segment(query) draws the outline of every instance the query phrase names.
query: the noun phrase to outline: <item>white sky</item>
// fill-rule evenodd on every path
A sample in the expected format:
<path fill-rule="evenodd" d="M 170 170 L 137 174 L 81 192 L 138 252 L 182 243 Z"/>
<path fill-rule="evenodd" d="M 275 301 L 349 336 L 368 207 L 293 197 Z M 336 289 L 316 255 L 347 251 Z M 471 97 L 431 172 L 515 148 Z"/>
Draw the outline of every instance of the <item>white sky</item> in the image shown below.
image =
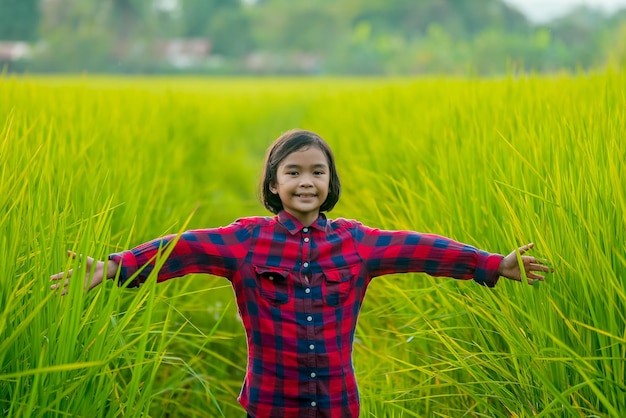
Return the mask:
<path fill-rule="evenodd" d="M 620 8 L 626 7 L 626 0 L 502 0 L 514 6 L 521 11 L 531 20 L 535 22 L 544 22 L 556 17 L 564 14 L 569 10 L 582 4 L 598 8 L 607 12 L 612 12 Z M 154 7 L 166 11 L 173 11 L 178 8 L 180 0 L 152 0 Z M 254 3 L 258 0 L 242 0 L 246 3 Z"/>
<path fill-rule="evenodd" d="M 614 11 L 620 8 L 626 7 L 626 0 L 503 0 L 520 10 L 530 19 L 536 22 L 544 22 L 565 13 L 570 9 L 582 4 L 598 8 L 608 12 Z"/>

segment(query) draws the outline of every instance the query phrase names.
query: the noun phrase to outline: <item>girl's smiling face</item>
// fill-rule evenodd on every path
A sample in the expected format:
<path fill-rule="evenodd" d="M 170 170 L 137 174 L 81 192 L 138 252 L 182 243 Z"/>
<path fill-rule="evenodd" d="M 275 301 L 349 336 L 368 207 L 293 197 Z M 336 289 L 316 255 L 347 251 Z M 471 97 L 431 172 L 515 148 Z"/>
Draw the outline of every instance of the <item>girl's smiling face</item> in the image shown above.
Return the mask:
<path fill-rule="evenodd" d="M 288 155 L 278 166 L 276 174 L 276 181 L 270 184 L 270 191 L 279 196 L 285 210 L 302 222 L 305 226 L 309 226 L 318 218 L 321 206 L 325 201 L 328 195 L 330 177 L 327 159 L 323 151 L 314 145 L 296 151 Z"/>

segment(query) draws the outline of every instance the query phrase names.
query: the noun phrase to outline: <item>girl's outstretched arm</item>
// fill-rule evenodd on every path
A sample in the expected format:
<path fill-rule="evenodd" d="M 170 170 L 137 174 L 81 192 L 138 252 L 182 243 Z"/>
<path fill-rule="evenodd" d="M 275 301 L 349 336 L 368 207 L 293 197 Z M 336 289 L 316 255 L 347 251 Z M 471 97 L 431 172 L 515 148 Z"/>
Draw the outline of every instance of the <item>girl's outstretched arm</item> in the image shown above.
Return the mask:
<path fill-rule="evenodd" d="M 119 276 L 118 286 L 136 287 L 141 285 L 150 275 L 158 265 L 157 283 L 173 278 L 193 274 L 205 273 L 232 279 L 248 254 L 251 243 L 252 230 L 261 224 L 269 222 L 270 218 L 264 217 L 240 218 L 226 227 L 191 230 L 178 235 L 172 234 L 141 244 L 130 250 L 109 254 L 107 261 L 97 261 L 90 257 L 84 258 L 87 273 L 84 282 L 84 290 L 90 290 L 106 279 Z M 54 290 L 62 288 L 64 295 L 73 272 L 71 270 L 66 273 L 58 273 L 51 276 L 51 280 L 60 281 L 50 287 Z M 162 263 L 157 263 L 162 256 L 168 256 Z M 69 256 L 73 258 L 78 255 L 68 251 Z"/>
<path fill-rule="evenodd" d="M 530 243 L 513 251 L 505 257 L 504 257 L 500 263 L 498 271 L 499 275 L 512 280 L 521 281 L 525 275 L 530 285 L 536 280 L 545 281 L 545 276 L 536 273 L 546 273 L 554 271 L 542 261 L 538 260 L 533 256 L 529 256 L 523 255 L 528 251 L 534 247 L 534 243 Z M 521 264 L 518 260 L 518 253 L 521 260 Z M 522 275 L 522 267 L 524 271 Z"/>
<path fill-rule="evenodd" d="M 105 262 L 95 260 L 91 257 L 86 257 L 86 274 L 84 280 L 84 290 L 91 290 L 103 282 L 103 280 L 115 277 L 118 269 L 118 264 L 113 260 L 108 260 L 107 265 Z M 64 295 L 68 292 L 69 281 L 74 271 L 71 269 L 67 272 L 67 276 L 62 272 L 50 276 L 50 280 L 56 282 L 50 286 L 50 290 L 62 289 L 62 295 Z M 73 252 L 69 251 L 67 253 L 69 257 L 76 258 L 77 254 Z M 65 281 L 60 280 L 65 278 Z"/>
<path fill-rule="evenodd" d="M 466 280 L 472 279 L 479 284 L 491 287 L 495 286 L 500 276 L 521 282 L 525 276 L 530 284 L 537 280 L 544 280 L 543 272 L 547 273 L 554 271 L 534 256 L 523 255 L 535 245 L 531 243 L 523 246 L 506 256 L 496 253 L 490 253 L 469 245 L 442 236 L 403 230 L 382 230 L 365 226 L 358 222 L 351 220 L 350 229 L 357 242 L 357 251 L 364 262 L 370 278 L 387 274 L 411 272 L 423 272 L 435 277 L 450 277 Z"/>

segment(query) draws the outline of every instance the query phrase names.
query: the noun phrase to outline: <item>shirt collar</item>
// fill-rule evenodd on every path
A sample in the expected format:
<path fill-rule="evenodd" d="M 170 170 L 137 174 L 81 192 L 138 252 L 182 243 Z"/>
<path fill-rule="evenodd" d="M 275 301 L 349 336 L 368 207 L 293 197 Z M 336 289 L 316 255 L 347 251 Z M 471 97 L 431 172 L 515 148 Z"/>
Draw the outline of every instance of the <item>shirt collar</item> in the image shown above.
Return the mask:
<path fill-rule="evenodd" d="M 300 231 L 305 227 L 298 219 L 284 210 L 281 210 L 277 216 L 278 222 L 286 228 L 291 234 L 295 234 Z M 326 215 L 321 212 L 316 221 L 311 224 L 309 228 L 314 228 L 319 230 L 324 231 L 326 227 L 327 221 Z"/>

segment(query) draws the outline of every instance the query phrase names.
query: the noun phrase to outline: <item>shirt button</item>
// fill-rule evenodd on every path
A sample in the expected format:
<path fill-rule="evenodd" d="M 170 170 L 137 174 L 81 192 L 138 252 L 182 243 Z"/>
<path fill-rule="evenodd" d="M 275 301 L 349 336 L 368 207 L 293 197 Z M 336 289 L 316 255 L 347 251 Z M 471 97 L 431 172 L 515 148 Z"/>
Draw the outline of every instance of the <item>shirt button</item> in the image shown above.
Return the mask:
<path fill-rule="evenodd" d="M 306 316 L 308 317 L 306 318 L 308 322 L 311 322 L 313 319 L 313 317 L 309 315 L 310 316 Z"/>
<path fill-rule="evenodd" d="M 303 267 L 307 268 L 309 265 L 309 263 L 308 262 L 304 262 L 303 265 Z"/>
<path fill-rule="evenodd" d="M 312 350 L 316 349 L 315 348 L 315 346 L 316 345 L 313 344 L 309 345 L 309 349 Z"/>
<path fill-rule="evenodd" d="M 304 227 L 303 229 L 303 233 L 304 231 L 305 233 L 309 231 L 308 227 Z"/>
<path fill-rule="evenodd" d="M 317 405 L 315 401 L 312 401 L 311 404 L 312 407 L 315 407 Z"/>
<path fill-rule="evenodd" d="M 314 372 L 313 372 L 310 374 L 311 378 L 315 378 L 316 377 L 316 373 Z"/>
<path fill-rule="evenodd" d="M 273 282 L 274 278 L 273 276 L 269 276 L 268 278 L 271 282 L 272 280 Z"/>
<path fill-rule="evenodd" d="M 304 293 L 311 293 L 311 289 L 309 289 L 308 286 L 305 290 L 304 288 Z"/>
<path fill-rule="evenodd" d="M 309 242 L 309 238 L 307 237 L 305 237 L 304 240 L 304 242 Z"/>

